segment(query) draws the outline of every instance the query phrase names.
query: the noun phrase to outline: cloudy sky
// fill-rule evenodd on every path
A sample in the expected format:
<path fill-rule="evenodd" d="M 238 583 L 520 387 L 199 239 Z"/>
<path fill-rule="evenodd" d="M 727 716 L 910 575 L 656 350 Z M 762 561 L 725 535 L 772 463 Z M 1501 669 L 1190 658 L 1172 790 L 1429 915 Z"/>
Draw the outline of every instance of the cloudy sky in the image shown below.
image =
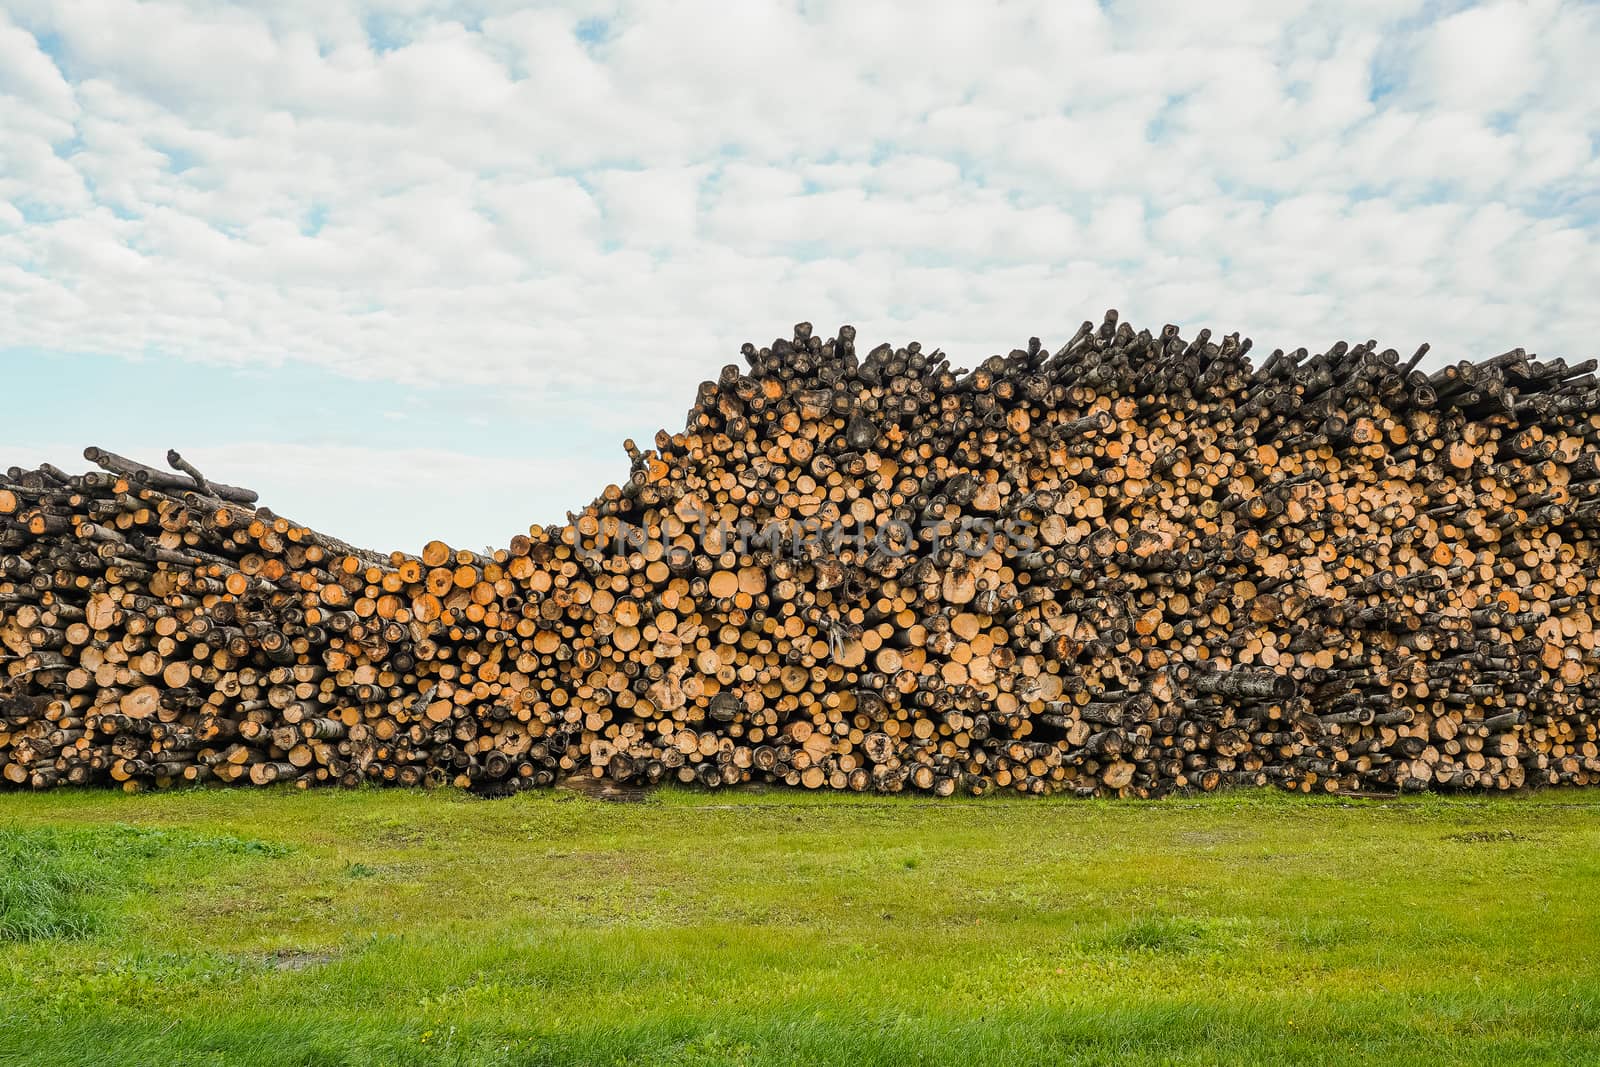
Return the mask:
<path fill-rule="evenodd" d="M 1057 344 L 1109 306 L 1141 326 L 1245 331 L 1264 350 L 1372 337 L 1402 350 L 1428 339 L 1438 359 L 1486 356 L 1515 345 L 1576 360 L 1600 354 L 1600 5 L 1543 0 L 1475 6 L 1402 0 L 881 4 L 859 0 L 527 4 L 441 1 L 0 0 L 0 466 L 49 460 L 78 470 L 88 442 L 152 460 L 176 445 L 216 479 L 255 486 L 275 510 L 373 547 L 414 549 L 431 535 L 479 548 L 581 505 L 628 469 L 619 441 L 681 426 L 696 383 L 804 318 L 826 332 L 851 321 L 866 342 L 921 340 L 970 365 L 1037 335 Z"/>

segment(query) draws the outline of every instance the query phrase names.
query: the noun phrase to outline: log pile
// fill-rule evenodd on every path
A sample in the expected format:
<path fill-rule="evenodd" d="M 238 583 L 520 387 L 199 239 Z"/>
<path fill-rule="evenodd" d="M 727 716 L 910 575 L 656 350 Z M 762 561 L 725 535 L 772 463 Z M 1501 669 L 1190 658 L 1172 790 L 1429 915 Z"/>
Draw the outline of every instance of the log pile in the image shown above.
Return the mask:
<path fill-rule="evenodd" d="M 965 372 L 915 344 L 857 354 L 851 327 L 824 341 L 806 324 L 701 386 L 684 431 L 628 450 L 632 473 L 562 525 L 535 528 L 489 556 L 430 543 L 416 556 L 367 553 L 258 508 L 253 493 L 210 481 L 174 453 L 163 471 L 91 448 L 94 473 L 10 469 L 0 487 L 0 782 L 23 787 L 116 782 L 130 789 L 189 782 L 450 784 L 501 794 L 575 775 L 624 783 L 769 781 L 812 788 L 1141 795 L 1268 783 L 1307 793 L 1496 788 L 1599 782 L 1600 390 L 1592 362 L 1536 361 L 1521 350 L 1431 370 L 1373 342 L 1249 359 L 1249 340 L 1135 331 L 1110 312 L 1051 355 L 1038 341 Z"/>

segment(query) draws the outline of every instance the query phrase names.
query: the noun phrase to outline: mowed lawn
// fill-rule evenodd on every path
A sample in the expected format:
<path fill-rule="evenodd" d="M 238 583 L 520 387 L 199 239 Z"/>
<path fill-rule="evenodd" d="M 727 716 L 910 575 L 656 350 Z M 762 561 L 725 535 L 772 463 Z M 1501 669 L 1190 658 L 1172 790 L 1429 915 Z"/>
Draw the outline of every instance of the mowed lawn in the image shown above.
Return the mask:
<path fill-rule="evenodd" d="M 1600 1063 L 1600 794 L 1560 791 L 1522 797 L 1345 801 L 1259 793 L 1156 802 L 993 799 L 940 801 L 795 793 L 665 792 L 625 805 L 560 791 L 487 802 L 448 792 L 200 791 L 141 796 L 85 792 L 0 796 L 0 1064 L 827 1064 Z"/>

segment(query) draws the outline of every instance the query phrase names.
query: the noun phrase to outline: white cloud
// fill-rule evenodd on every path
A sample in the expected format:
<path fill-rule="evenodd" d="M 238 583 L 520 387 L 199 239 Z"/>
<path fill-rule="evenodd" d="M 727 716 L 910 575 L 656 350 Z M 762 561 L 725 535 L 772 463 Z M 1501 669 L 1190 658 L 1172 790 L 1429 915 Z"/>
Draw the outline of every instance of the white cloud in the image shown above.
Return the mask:
<path fill-rule="evenodd" d="M 78 111 L 73 91 L 53 62 L 44 54 L 33 35 L 16 26 L 0 10 L 0 94 L 9 95 L 35 107 L 45 115 L 70 120 Z"/>
<path fill-rule="evenodd" d="M 638 170 L 602 170 L 592 176 L 598 189 L 609 235 L 619 243 L 645 248 L 669 247 L 695 241 L 699 214 L 700 187 L 708 167 L 661 167 Z"/>
<path fill-rule="evenodd" d="M 1540 59 L 1537 37 L 1546 22 L 1551 5 L 1543 3 L 1501 2 L 1461 10 L 1440 20 L 1425 34 L 1419 57 L 1426 78 L 1417 80 L 1416 95 L 1448 107 L 1474 111 L 1511 111 L 1538 84 Z"/>

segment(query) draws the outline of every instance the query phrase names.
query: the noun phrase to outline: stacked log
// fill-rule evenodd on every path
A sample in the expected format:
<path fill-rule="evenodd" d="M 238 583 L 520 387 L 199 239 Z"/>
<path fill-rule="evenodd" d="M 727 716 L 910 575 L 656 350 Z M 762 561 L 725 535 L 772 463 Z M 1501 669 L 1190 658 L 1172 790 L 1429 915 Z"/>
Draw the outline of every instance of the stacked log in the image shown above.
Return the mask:
<path fill-rule="evenodd" d="M 64 783 L 445 784 L 500 794 L 574 775 L 624 782 L 775 783 L 834 789 L 1151 795 L 1268 783 L 1308 793 L 1510 788 L 1600 781 L 1595 610 L 1600 601 L 1600 389 L 1592 362 L 1537 361 L 1521 350 L 1429 371 L 1374 342 L 1250 359 L 1248 339 L 1134 330 L 1109 312 L 1052 354 L 1037 341 L 966 372 L 915 344 L 857 354 L 851 327 L 824 341 L 805 324 L 702 385 L 683 431 L 628 450 L 632 473 L 562 525 L 534 528 L 491 555 L 430 543 L 417 556 L 366 553 L 258 508 L 252 493 L 210 481 L 174 453 L 165 472 L 90 448 L 95 473 L 11 469 L 0 489 L 0 781 L 36 789 Z"/>

